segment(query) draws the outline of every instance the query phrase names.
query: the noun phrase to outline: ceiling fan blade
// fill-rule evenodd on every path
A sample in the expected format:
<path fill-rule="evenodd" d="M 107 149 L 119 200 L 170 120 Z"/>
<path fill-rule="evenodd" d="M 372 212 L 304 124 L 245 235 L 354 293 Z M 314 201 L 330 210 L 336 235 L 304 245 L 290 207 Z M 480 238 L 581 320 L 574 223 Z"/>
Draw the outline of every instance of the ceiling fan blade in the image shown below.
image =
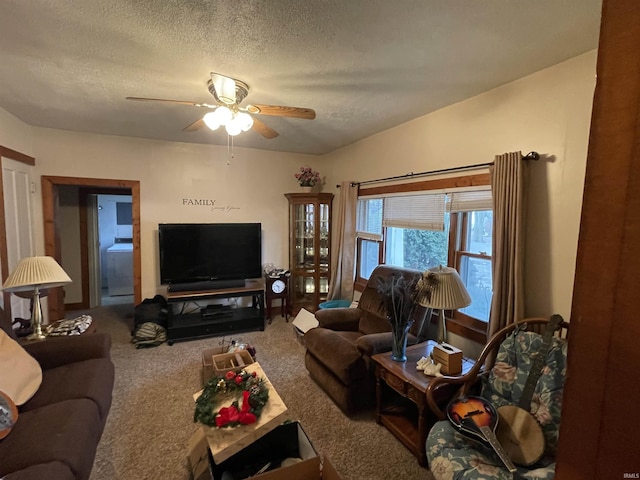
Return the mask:
<path fill-rule="evenodd" d="M 180 104 L 185 105 L 198 107 L 209 108 L 217 108 L 218 105 L 214 105 L 210 104 L 185 101 L 166 99 L 147 98 L 141 97 L 126 97 L 127 100 L 138 101 L 145 101 L 160 102 Z"/>
<path fill-rule="evenodd" d="M 246 107 L 247 111 L 254 114 L 258 114 L 274 116 L 280 116 L 304 119 L 316 119 L 316 114 L 314 110 L 309 108 L 293 107 L 282 106 L 264 105 L 256 104 L 258 105 L 249 105 Z"/>
<path fill-rule="evenodd" d="M 255 118 L 253 120 L 253 124 L 252 128 L 259 133 L 264 137 L 268 139 L 272 139 L 278 136 L 280 134 L 259 120 Z"/>
<path fill-rule="evenodd" d="M 206 126 L 203 119 L 201 118 L 194 122 L 184 128 L 183 127 L 183 131 L 190 132 L 197 131 L 201 129 Z"/>

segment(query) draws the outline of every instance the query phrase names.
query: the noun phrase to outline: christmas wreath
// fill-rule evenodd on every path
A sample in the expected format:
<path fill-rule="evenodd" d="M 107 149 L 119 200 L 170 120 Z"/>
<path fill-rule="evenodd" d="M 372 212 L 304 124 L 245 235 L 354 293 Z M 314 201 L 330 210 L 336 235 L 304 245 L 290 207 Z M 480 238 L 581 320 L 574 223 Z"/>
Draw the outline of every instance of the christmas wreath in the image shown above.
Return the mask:
<path fill-rule="evenodd" d="M 194 421 L 210 426 L 221 427 L 232 427 L 251 424 L 256 422 L 268 400 L 268 390 L 263 379 L 257 377 L 256 373 L 243 370 L 237 373 L 233 371 L 227 372 L 225 376 L 215 376 L 208 381 L 199 397 L 197 398 L 194 416 Z M 239 393 L 242 397 L 242 406 L 236 398 L 229 407 L 223 407 L 218 410 L 213 409 L 218 404 L 221 396 L 234 395 L 238 397 Z"/>

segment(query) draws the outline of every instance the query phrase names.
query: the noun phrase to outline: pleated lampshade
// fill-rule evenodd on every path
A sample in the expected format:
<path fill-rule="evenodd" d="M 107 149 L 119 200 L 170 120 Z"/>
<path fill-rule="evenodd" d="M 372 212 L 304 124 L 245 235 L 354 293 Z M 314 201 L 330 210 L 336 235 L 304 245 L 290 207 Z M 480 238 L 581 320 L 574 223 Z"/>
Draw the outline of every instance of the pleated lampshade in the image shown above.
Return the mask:
<path fill-rule="evenodd" d="M 16 292 L 33 290 L 37 287 L 53 288 L 65 285 L 71 283 L 71 279 L 53 257 L 47 256 L 37 256 L 22 258 L 15 269 L 4 282 L 2 289 L 9 292 Z"/>
<path fill-rule="evenodd" d="M 451 310 L 465 307 L 471 304 L 472 300 L 455 268 L 440 266 L 429 269 L 427 271 L 436 275 L 437 285 L 432 291 L 430 300 L 421 302 L 422 306 L 443 310 Z"/>

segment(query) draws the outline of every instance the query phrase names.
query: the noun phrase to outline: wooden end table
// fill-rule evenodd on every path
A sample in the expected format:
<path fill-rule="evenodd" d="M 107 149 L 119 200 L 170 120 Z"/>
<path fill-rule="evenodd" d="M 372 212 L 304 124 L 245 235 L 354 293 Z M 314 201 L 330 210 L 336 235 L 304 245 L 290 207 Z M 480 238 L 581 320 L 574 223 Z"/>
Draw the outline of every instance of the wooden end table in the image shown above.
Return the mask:
<path fill-rule="evenodd" d="M 407 362 L 398 362 L 391 359 L 391 352 L 373 355 L 372 359 L 375 363 L 376 389 L 376 422 L 383 425 L 403 443 L 417 458 L 418 462 L 422 467 L 427 465 L 425 446 L 426 439 L 428 432 L 437 419 L 428 407 L 425 394 L 428 385 L 433 377 L 425 375 L 422 371 L 417 369 L 417 362 L 420 358 L 429 356 L 433 347 L 438 343 L 431 340 L 408 347 L 406 351 Z M 463 357 L 462 374 L 468 372 L 476 362 L 472 360 Z"/>

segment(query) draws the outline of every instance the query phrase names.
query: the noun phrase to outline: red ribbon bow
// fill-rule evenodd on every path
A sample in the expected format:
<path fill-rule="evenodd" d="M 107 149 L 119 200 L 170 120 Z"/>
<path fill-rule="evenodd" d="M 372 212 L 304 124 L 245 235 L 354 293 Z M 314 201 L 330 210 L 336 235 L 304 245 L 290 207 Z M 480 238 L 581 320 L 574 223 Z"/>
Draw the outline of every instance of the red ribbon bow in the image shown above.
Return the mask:
<path fill-rule="evenodd" d="M 254 414 L 249 412 L 250 407 L 248 398 L 249 400 L 250 391 L 243 391 L 243 403 L 240 411 L 235 405 L 221 408 L 216 418 L 216 427 L 222 427 L 230 423 L 239 423 L 243 425 L 251 424 L 256 422 L 257 418 Z"/>

